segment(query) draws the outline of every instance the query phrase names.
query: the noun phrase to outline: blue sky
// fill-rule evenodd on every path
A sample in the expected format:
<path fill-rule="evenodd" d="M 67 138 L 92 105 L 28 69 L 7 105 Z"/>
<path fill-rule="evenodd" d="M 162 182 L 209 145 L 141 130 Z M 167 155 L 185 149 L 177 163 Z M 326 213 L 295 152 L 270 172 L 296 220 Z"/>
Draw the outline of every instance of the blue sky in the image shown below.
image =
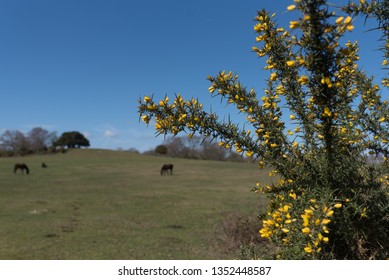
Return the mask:
<path fill-rule="evenodd" d="M 231 70 L 239 75 L 242 82 L 249 88 L 254 87 L 259 93 L 264 87 L 264 79 L 269 74 L 262 70 L 264 63 L 250 50 L 255 43 L 253 28 L 256 11 L 263 8 L 276 12 L 279 25 L 288 27 L 288 22 L 298 15 L 286 11 L 286 7 L 293 1 L 235 0 L 199 0 L 193 1 L 171 0 L 113 0 L 57 0 L 1 0 L 0 8 L 0 134 L 8 129 L 27 132 L 36 126 L 59 133 L 76 130 L 86 134 L 93 148 L 127 149 L 133 147 L 141 151 L 153 148 L 162 141 L 163 137 L 155 138 L 153 127 L 149 127 L 138 121 L 137 98 L 152 94 L 157 99 L 180 93 L 185 98 L 198 97 L 204 108 L 222 114 L 230 114 L 239 121 L 243 121 L 245 117 L 235 114 L 231 107 L 220 103 L 220 99 L 212 99 L 207 89 L 210 85 L 205 77 L 216 74 L 221 70 Z M 382 54 L 376 50 L 379 46 L 377 34 L 371 32 L 357 36 L 358 24 L 351 39 L 358 39 L 361 46 L 361 66 L 371 75 L 382 76 L 383 72 L 379 68 Z"/>

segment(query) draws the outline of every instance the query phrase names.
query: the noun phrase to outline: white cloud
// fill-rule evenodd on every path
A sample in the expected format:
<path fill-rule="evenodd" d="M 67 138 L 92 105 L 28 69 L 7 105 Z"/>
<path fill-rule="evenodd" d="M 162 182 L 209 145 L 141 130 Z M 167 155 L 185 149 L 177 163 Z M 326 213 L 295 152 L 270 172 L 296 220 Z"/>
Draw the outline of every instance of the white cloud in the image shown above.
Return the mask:
<path fill-rule="evenodd" d="M 109 138 L 111 138 L 117 136 L 117 133 L 114 131 L 109 129 L 104 132 L 104 137 Z"/>
<path fill-rule="evenodd" d="M 119 148 L 126 149 L 130 148 L 134 148 L 142 152 L 147 150 L 154 149 L 158 145 L 162 143 L 164 138 L 163 135 L 156 137 L 155 132 L 151 127 L 147 127 L 143 125 L 133 125 L 135 126 L 127 125 L 119 128 L 109 124 L 104 124 L 106 125 L 101 125 L 93 131 L 93 135 L 91 135 L 91 146 L 94 148 L 115 149 Z"/>

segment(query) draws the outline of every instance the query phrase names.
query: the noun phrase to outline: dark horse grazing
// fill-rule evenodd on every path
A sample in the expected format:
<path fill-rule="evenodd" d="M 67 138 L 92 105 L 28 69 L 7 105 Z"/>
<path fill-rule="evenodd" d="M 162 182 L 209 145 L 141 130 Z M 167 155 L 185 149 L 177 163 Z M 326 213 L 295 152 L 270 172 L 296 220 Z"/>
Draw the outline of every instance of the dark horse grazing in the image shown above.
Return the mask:
<path fill-rule="evenodd" d="M 168 174 L 169 169 L 170 171 L 170 175 L 173 175 L 173 164 L 164 164 L 161 169 L 161 175 Z"/>
<path fill-rule="evenodd" d="M 23 175 L 24 173 L 24 169 L 26 172 L 26 174 L 29 174 L 29 169 L 26 164 L 22 163 L 18 163 L 14 165 L 14 169 L 13 171 L 15 175 L 17 171 L 18 170 L 20 169 Z"/>

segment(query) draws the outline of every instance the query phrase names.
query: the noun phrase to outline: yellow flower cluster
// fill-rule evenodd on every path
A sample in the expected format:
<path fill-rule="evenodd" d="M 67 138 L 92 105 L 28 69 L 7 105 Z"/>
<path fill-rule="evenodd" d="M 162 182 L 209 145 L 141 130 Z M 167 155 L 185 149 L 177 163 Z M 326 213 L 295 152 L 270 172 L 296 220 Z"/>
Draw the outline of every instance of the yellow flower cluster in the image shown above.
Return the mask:
<path fill-rule="evenodd" d="M 385 190 L 386 188 L 386 193 L 389 197 L 389 176 L 387 175 L 383 175 L 385 176 L 381 176 L 379 179 L 379 180 L 382 185 Z"/>
<path fill-rule="evenodd" d="M 143 100 L 139 100 L 140 110 L 148 113 L 141 116 L 142 121 L 149 124 L 153 116 L 155 120 L 155 128 L 158 133 L 163 134 L 169 132 L 173 133 L 175 135 L 186 128 L 192 129 L 202 124 L 200 118 L 195 114 L 190 114 L 187 112 L 194 112 L 202 110 L 202 105 L 194 98 L 186 102 L 179 93 L 178 93 L 172 103 L 169 103 L 169 97 L 166 97 L 158 102 L 154 102 L 150 96 L 144 96 Z M 189 133 L 189 137 L 193 137 L 193 133 Z M 166 113 L 168 110 L 169 114 Z"/>
<path fill-rule="evenodd" d="M 347 29 L 347 31 L 351 31 L 355 28 L 354 27 L 352 24 L 352 18 L 349 16 L 348 15 L 345 19 L 343 16 L 341 16 L 337 18 L 335 22 L 337 24 L 338 32 L 340 33 L 344 33 Z"/>
<path fill-rule="evenodd" d="M 328 77 L 323 77 L 321 80 L 321 84 L 323 84 L 327 85 L 328 88 L 331 88 L 332 87 L 332 83 L 330 78 Z"/>
<path fill-rule="evenodd" d="M 369 89 L 362 93 L 362 101 L 370 108 L 368 109 L 372 109 L 378 105 L 379 105 L 380 99 L 381 97 L 378 92 L 379 92 L 380 89 L 378 85 L 375 84 L 372 89 Z"/>
<path fill-rule="evenodd" d="M 302 227 L 301 232 L 307 236 L 308 241 L 305 248 L 304 246 L 304 251 L 309 254 L 322 251 L 322 243 L 329 243 L 329 237 L 325 235 L 329 235 L 329 229 L 327 225 L 331 223 L 331 219 L 334 214 L 334 209 L 339 209 L 343 207 L 342 203 L 336 203 L 331 207 L 324 206 L 320 207 L 316 200 L 317 199 L 310 199 L 310 206 L 304 210 L 304 214 L 301 214 L 302 222 Z"/>
<path fill-rule="evenodd" d="M 174 119 L 171 117 L 167 118 L 163 118 L 155 117 L 155 128 L 157 132 L 162 133 L 165 131 L 169 131 L 170 130 L 176 135 L 179 131 L 178 127 L 174 125 Z"/>
<path fill-rule="evenodd" d="M 273 96 L 265 96 L 260 99 L 264 102 L 263 103 L 262 107 L 265 109 L 277 109 L 277 103 L 280 101 L 277 95 Z"/>
<path fill-rule="evenodd" d="M 297 82 L 302 85 L 304 85 L 308 84 L 309 80 L 309 78 L 307 76 L 303 75 L 302 76 L 298 78 Z"/>
<path fill-rule="evenodd" d="M 383 86 L 388 87 L 389 87 L 389 79 L 387 78 L 383 78 L 382 83 Z"/>
<path fill-rule="evenodd" d="M 320 253 L 323 249 L 323 244 L 328 243 L 330 240 L 328 236 L 330 230 L 328 226 L 332 221 L 335 211 L 342 208 L 343 204 L 339 202 L 334 203 L 331 208 L 325 205 L 321 205 L 316 199 L 310 199 L 308 207 L 304 211 L 299 218 L 296 217 L 296 213 L 292 202 L 287 202 L 292 198 L 293 200 L 300 199 L 295 192 L 290 191 L 287 198 L 279 194 L 275 196 L 275 199 L 270 203 L 278 206 L 275 210 L 267 212 L 267 217 L 263 222 L 263 227 L 259 232 L 261 237 L 270 239 L 279 238 L 285 246 L 292 245 L 296 237 L 300 234 L 305 240 L 304 252 L 307 254 L 315 254 Z M 288 183 L 293 183 L 293 180 L 283 180 L 285 184 Z M 266 185 L 261 189 L 263 191 L 270 186 Z M 259 182 L 256 186 L 260 186 Z"/>
<path fill-rule="evenodd" d="M 255 110 L 253 108 L 247 105 L 249 97 L 238 81 L 238 75 L 234 75 L 231 71 L 229 72 L 223 71 L 214 79 L 210 79 L 212 80 L 212 84 L 209 88 L 210 93 L 215 93 L 216 89 L 218 89 L 216 94 L 218 94 L 224 97 L 228 98 L 228 103 L 234 103 L 238 106 L 236 107 L 243 112 L 247 112 L 251 113 Z M 250 96 L 255 94 L 252 90 L 249 93 Z"/>
<path fill-rule="evenodd" d="M 323 111 L 322 116 L 327 117 L 331 117 L 332 115 L 332 114 L 329 108 L 328 107 L 324 107 L 324 113 Z"/>
<path fill-rule="evenodd" d="M 280 203 L 280 207 L 273 212 L 267 212 L 268 219 L 264 220 L 262 229 L 259 232 L 262 238 L 270 238 L 274 235 L 281 235 L 284 243 L 287 244 L 289 241 L 287 234 L 290 232 L 291 225 L 297 221 L 297 219 L 292 217 L 289 210 L 293 207 L 291 203 L 285 204 Z M 280 194 L 278 199 L 283 200 L 283 198 Z"/>
<path fill-rule="evenodd" d="M 256 42 L 260 43 L 262 42 L 263 44 L 261 48 L 255 46 L 251 48 L 259 57 L 263 57 L 276 47 L 273 40 L 268 40 L 276 35 L 276 34 L 283 33 L 282 37 L 288 37 L 289 33 L 282 28 L 276 29 L 271 19 L 274 15 L 270 16 L 264 11 L 259 11 L 255 19 L 257 23 L 256 23 L 253 30 L 257 33 Z M 267 65 L 264 69 L 273 69 L 275 66 L 272 60 L 268 58 Z M 274 79 L 275 77 L 273 74 L 272 78 Z"/>
<path fill-rule="evenodd" d="M 354 79 L 350 79 L 356 75 L 357 64 L 356 63 L 359 59 L 358 50 L 359 52 L 358 42 L 351 43 L 350 40 L 345 46 L 339 49 L 336 56 L 337 57 L 336 62 L 339 70 L 334 73 L 335 81 L 333 82 L 324 78 L 322 79 L 322 83 L 327 85 L 329 87 L 335 86 L 339 90 L 341 94 L 347 96 L 348 93 L 350 97 L 355 95 L 357 91 L 350 90 L 354 85 L 350 82 Z"/>
<path fill-rule="evenodd" d="M 290 29 L 295 29 L 299 27 L 300 23 L 299 21 L 290 21 Z"/>

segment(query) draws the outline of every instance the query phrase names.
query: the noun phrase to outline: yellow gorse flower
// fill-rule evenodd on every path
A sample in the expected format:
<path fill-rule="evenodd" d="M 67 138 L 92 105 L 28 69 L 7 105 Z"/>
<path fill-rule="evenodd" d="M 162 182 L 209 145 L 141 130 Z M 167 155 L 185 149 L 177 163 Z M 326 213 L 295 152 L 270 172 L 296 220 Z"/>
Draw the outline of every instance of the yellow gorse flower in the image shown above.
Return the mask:
<path fill-rule="evenodd" d="M 335 22 L 337 24 L 341 24 L 344 18 L 343 16 L 339 17 L 338 17 Z"/>
<path fill-rule="evenodd" d="M 366 207 L 362 209 L 361 218 L 367 217 L 366 216 Z"/>
<path fill-rule="evenodd" d="M 312 253 L 313 252 L 312 247 L 309 243 L 308 246 L 304 248 L 304 251 L 307 253 Z"/>
<path fill-rule="evenodd" d="M 270 79 L 271 81 L 275 81 L 277 77 L 277 73 L 275 72 L 270 75 Z"/>
<path fill-rule="evenodd" d="M 306 234 L 309 234 L 311 232 L 310 228 L 306 227 L 302 229 L 302 232 Z"/>
<path fill-rule="evenodd" d="M 344 20 L 344 24 L 347 25 L 348 25 L 352 22 L 352 18 L 350 16 L 346 17 L 346 19 Z"/>
<path fill-rule="evenodd" d="M 326 84 L 328 87 L 332 87 L 332 85 L 331 81 L 329 77 L 324 77 L 321 79 L 321 83 L 324 84 Z"/>
<path fill-rule="evenodd" d="M 323 31 L 326 33 L 328 33 L 332 31 L 334 29 L 332 27 L 328 27 Z"/>
<path fill-rule="evenodd" d="M 147 115 L 143 115 L 141 118 L 144 122 L 148 124 L 150 120 L 150 119 Z"/>
<path fill-rule="evenodd" d="M 308 83 L 309 82 L 309 78 L 306 76 L 305 75 L 301 76 L 298 80 L 298 83 L 304 85 Z"/>
<path fill-rule="evenodd" d="M 295 28 L 299 27 L 299 21 L 290 21 L 290 27 L 291 29 L 295 29 Z"/>
<path fill-rule="evenodd" d="M 329 210 L 326 214 L 326 217 L 332 217 L 334 213 L 334 211 L 333 210 Z"/>
<path fill-rule="evenodd" d="M 288 11 L 291 11 L 295 9 L 296 7 L 296 5 L 289 5 L 287 8 Z"/>
<path fill-rule="evenodd" d="M 215 89 L 213 85 L 208 88 L 208 89 L 210 93 L 212 93 L 216 90 Z"/>
<path fill-rule="evenodd" d="M 255 152 L 249 151 L 247 151 L 246 154 L 247 157 L 252 157 L 254 153 Z"/>
<path fill-rule="evenodd" d="M 187 116 L 187 114 L 183 114 L 179 117 L 178 121 L 180 122 L 184 121 L 184 120 Z"/>
<path fill-rule="evenodd" d="M 322 116 L 327 117 L 331 117 L 332 115 L 331 111 L 330 110 L 327 106 L 326 108 L 325 106 L 323 114 L 322 115 Z"/>
<path fill-rule="evenodd" d="M 286 63 L 288 67 L 293 67 L 294 66 L 296 62 L 294 61 L 287 61 Z"/>
<path fill-rule="evenodd" d="M 310 218 L 313 214 L 313 210 L 311 209 L 305 209 L 304 211 L 306 215 L 308 215 Z"/>

